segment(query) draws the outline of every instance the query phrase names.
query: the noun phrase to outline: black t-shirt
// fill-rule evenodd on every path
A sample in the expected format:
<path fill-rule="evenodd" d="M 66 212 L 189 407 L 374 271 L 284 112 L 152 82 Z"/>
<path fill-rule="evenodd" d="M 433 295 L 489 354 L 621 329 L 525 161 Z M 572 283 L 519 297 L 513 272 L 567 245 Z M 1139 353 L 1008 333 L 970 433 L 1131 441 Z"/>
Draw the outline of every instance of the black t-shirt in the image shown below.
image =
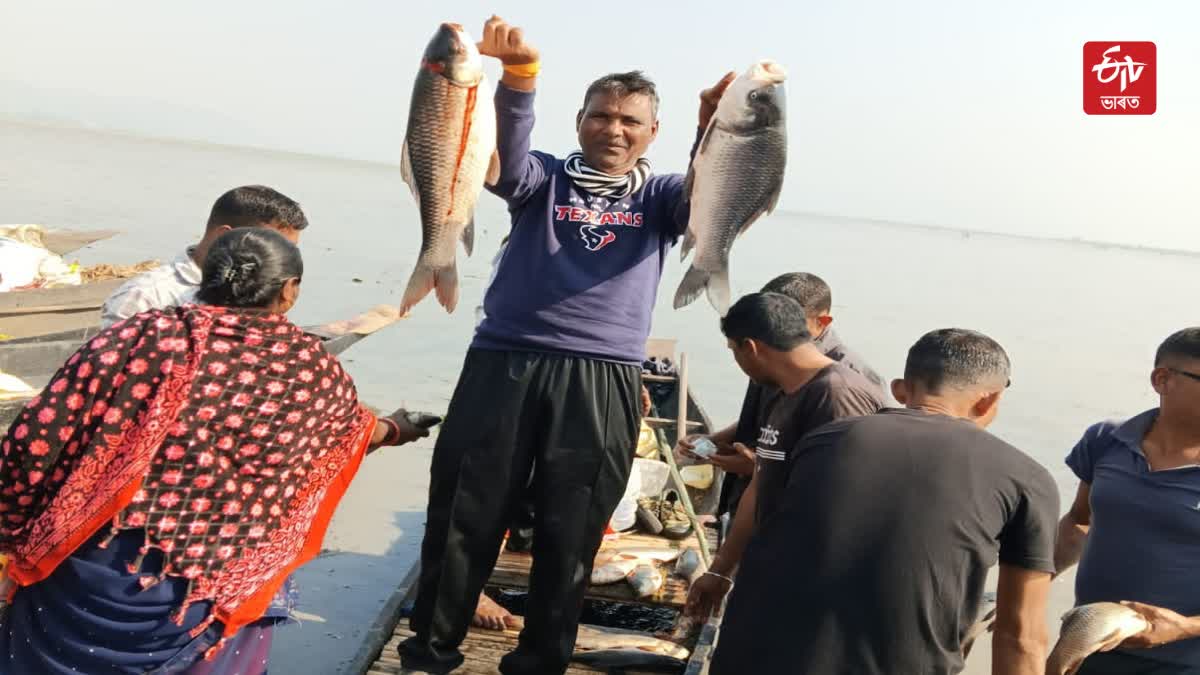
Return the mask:
<path fill-rule="evenodd" d="M 834 362 L 821 370 L 808 382 L 791 394 L 778 392 L 764 404 L 766 412 L 753 446 L 757 455 L 756 474 L 757 489 L 756 522 L 763 522 L 765 517 L 775 510 L 786 488 L 795 448 L 808 433 L 834 420 L 871 414 L 879 410 L 883 404 L 879 401 L 874 388 L 864 377 L 841 363 Z"/>
<path fill-rule="evenodd" d="M 1025 454 L 965 420 L 902 409 L 888 409 L 877 414 L 832 423 L 808 435 L 796 451 L 787 488 L 778 510 L 759 524 L 745 551 L 729 601 L 711 671 L 715 675 L 755 672 L 778 674 L 950 674 L 962 671 L 961 642 L 979 611 L 988 570 L 997 562 L 1051 573 L 1059 504 L 1058 490 L 1048 471 Z"/>
<path fill-rule="evenodd" d="M 737 423 L 734 440 L 751 448 L 755 446 L 760 428 L 767 412 L 766 407 L 778 393 L 777 389 L 749 381 Z M 828 357 L 847 366 L 852 370 L 860 374 L 877 389 L 877 399 L 885 405 L 888 401 L 882 377 L 855 352 L 846 347 L 834 330 L 829 328 L 812 343 Z M 717 513 L 728 513 L 733 516 L 742 495 L 749 483 L 749 477 L 735 474 L 726 474 L 723 479 Z"/>

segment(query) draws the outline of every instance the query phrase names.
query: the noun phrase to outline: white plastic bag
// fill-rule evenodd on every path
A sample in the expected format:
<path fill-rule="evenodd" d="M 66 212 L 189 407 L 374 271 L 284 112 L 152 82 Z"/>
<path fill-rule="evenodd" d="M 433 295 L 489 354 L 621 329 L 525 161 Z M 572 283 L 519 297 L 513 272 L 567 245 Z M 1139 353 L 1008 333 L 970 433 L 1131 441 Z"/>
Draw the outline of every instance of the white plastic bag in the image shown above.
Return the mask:
<path fill-rule="evenodd" d="M 636 461 L 631 469 L 630 476 L 623 496 L 610 518 L 609 527 L 615 531 L 623 531 L 634 526 L 636 518 L 637 492 L 641 484 L 641 480 L 639 468 Z"/>

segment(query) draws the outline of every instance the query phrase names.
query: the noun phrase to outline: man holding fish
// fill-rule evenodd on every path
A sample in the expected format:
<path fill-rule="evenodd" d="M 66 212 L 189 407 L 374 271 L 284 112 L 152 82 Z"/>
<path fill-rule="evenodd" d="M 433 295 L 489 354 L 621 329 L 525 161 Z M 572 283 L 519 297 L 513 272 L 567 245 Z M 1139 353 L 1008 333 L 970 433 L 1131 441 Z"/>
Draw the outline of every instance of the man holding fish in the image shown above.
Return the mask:
<path fill-rule="evenodd" d="M 1059 574 L 1079 562 L 1075 583 L 1076 601 L 1083 614 L 1064 624 L 1063 637 L 1047 672 L 1071 672 L 1083 659 L 1080 675 L 1177 675 L 1200 672 L 1200 586 L 1196 580 L 1196 561 L 1200 559 L 1200 326 L 1172 333 L 1158 348 L 1150 380 L 1160 404 L 1127 420 L 1101 422 L 1088 429 L 1065 461 L 1080 480 L 1075 501 L 1060 523 L 1055 559 Z M 1130 608 L 1141 615 L 1142 623 L 1127 615 Z M 1073 633 L 1093 629 L 1088 640 Z M 1147 622 L 1149 629 L 1136 631 Z"/>
<path fill-rule="evenodd" d="M 457 240 L 469 241 L 469 208 L 455 201 L 478 183 L 507 202 L 513 226 L 485 297 L 483 317 L 467 355 L 432 459 L 429 503 L 416 600 L 410 624 L 415 634 L 398 648 L 408 671 L 449 672 L 463 662 L 458 648 L 466 634 L 478 596 L 491 571 L 512 512 L 529 485 L 536 518 L 529 600 L 518 648 L 501 660 L 502 673 L 562 673 L 571 658 L 586 586 L 606 523 L 625 490 L 639 427 L 641 366 L 657 289 L 668 251 L 689 226 L 683 175 L 654 175 L 644 154 L 659 132 L 655 85 L 637 72 L 605 75 L 588 87 L 576 119 L 580 150 L 562 158 L 531 150 L 534 93 L 541 56 L 519 29 L 494 16 L 486 22 L 478 50 L 459 25 L 444 24 L 427 51 L 413 103 L 403 169 L 421 207 L 425 243 L 403 305 L 407 310 L 433 288 L 449 311 L 456 299 L 452 254 Z M 487 137 L 452 119 L 441 126 L 425 122 L 454 109 L 477 120 L 480 106 L 442 104 L 461 95 L 450 87 L 483 83 L 479 54 L 500 59 L 504 73 L 495 93 L 497 157 L 483 171 L 477 145 Z M 700 95 L 699 132 L 709 127 L 723 93 L 735 79 L 732 72 Z M 766 109 L 783 76 L 773 72 L 767 80 L 740 85 L 744 101 Z M 451 168 L 459 178 L 433 180 L 439 166 Z M 447 126 L 440 142 L 415 140 Z M 471 175 L 457 169 L 470 156 Z M 424 207 L 432 198 L 439 200 L 437 209 Z"/>

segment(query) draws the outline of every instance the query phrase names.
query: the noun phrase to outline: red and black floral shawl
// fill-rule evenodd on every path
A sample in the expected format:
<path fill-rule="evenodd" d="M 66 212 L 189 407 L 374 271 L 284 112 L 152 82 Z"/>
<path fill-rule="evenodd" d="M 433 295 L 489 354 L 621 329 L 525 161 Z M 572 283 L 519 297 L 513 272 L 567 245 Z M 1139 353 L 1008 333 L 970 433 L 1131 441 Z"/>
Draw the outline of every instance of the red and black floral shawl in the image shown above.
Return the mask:
<path fill-rule="evenodd" d="M 358 467 L 374 429 L 374 416 L 359 404 L 352 380 L 322 345 L 278 314 L 191 305 L 140 314 L 105 330 L 75 353 L 14 421 L 0 447 L 0 550 L 12 556 L 10 575 L 21 586 L 44 580 L 63 560 L 101 528 L 146 528 L 146 546 L 165 551 L 164 573 L 190 579 L 190 590 L 182 608 L 200 599 L 214 602 L 210 619 L 224 622 L 226 637 L 261 616 L 287 575 L 316 554 L 333 511 Z M 140 581 L 147 587 L 162 578 L 146 574 Z"/>

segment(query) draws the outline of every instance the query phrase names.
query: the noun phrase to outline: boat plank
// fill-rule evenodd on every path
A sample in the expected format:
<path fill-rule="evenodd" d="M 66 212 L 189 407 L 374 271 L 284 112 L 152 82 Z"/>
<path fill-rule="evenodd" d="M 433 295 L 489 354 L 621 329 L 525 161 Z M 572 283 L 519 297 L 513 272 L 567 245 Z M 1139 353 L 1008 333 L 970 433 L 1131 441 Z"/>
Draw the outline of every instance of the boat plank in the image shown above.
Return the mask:
<path fill-rule="evenodd" d="M 501 658 L 516 647 L 518 632 L 512 630 L 504 631 L 495 631 L 472 627 L 459 649 L 464 657 L 464 664 L 454 672 L 469 675 L 493 675 L 498 672 L 498 664 Z M 399 623 L 392 638 L 384 647 L 379 658 L 367 672 L 400 673 L 400 661 L 397 651 L 398 643 L 414 634 L 409 630 L 407 619 Z M 566 671 L 567 675 L 583 675 L 593 673 L 605 673 L 609 671 L 572 662 Z M 652 675 L 647 671 L 641 671 L 634 669 L 621 669 L 627 675 Z"/>

